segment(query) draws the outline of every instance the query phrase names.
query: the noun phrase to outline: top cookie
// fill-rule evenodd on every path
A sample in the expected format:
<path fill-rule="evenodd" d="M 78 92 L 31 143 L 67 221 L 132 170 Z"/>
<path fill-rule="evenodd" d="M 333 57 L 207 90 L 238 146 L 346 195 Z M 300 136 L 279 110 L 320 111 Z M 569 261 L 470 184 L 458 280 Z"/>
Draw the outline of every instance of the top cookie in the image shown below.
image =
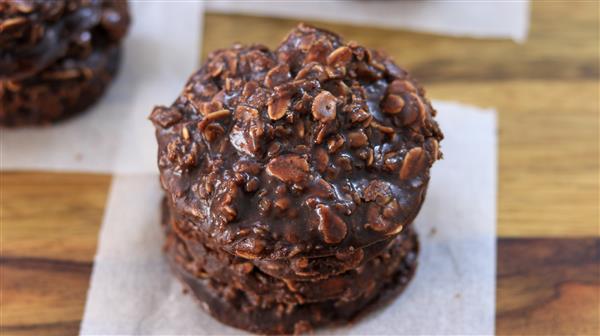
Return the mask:
<path fill-rule="evenodd" d="M 352 42 L 346 43 L 336 34 L 301 24 L 291 32 L 274 52 L 259 44 L 247 47 L 238 45 L 211 53 L 202 68 L 190 78 L 182 93 L 170 107 L 158 106 L 151 114 L 159 146 L 158 161 L 162 183 L 176 211 L 186 218 L 198 233 L 215 241 L 230 253 L 249 259 L 279 259 L 297 256 L 322 257 L 366 246 L 398 234 L 413 221 L 424 199 L 431 165 L 441 157 L 438 142 L 444 137 L 434 119 L 435 111 L 424 96 L 424 90 L 388 57 Z"/>
<path fill-rule="evenodd" d="M 101 0 L 57 0 L 53 1 L 37 0 L 0 0 L 0 79 L 18 80 L 32 75 L 45 68 L 53 62 L 65 55 L 72 43 L 80 44 L 84 47 L 91 42 L 92 37 L 107 39 L 103 43 L 111 41 L 118 42 L 125 35 L 129 22 L 126 0 L 107 1 Z M 92 36 L 91 30 L 104 32 Z"/>

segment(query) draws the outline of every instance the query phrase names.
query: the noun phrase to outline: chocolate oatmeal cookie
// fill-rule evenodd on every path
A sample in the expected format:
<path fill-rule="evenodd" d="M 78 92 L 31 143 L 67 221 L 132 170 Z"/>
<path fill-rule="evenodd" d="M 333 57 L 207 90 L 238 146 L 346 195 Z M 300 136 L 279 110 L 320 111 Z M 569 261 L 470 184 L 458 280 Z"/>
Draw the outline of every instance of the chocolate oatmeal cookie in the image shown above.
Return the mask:
<path fill-rule="evenodd" d="M 238 46 L 213 52 L 204 66 L 192 76 L 181 95 L 170 107 L 157 107 L 150 116 L 157 129 L 161 181 L 176 211 L 197 219 L 196 229 L 216 240 L 229 252 L 250 259 L 276 259 L 297 256 L 312 257 L 333 255 L 341 248 L 366 246 L 397 234 L 414 219 L 424 199 L 431 164 L 440 157 L 438 142 L 443 136 L 433 117 L 435 113 L 419 85 L 387 57 L 353 43 L 345 44 L 334 34 L 302 25 L 295 29 L 275 52 L 258 45 L 248 47 Z"/>
<path fill-rule="evenodd" d="M 9 0 L 0 0 L 0 80 L 19 80 L 33 75 L 66 55 L 72 43 L 79 44 L 84 48 L 90 48 L 92 34 L 101 34 L 102 38 L 110 42 L 117 43 L 125 36 L 129 22 L 129 17 L 126 1 L 99 1 L 79 0 L 59 1 Z"/>
<path fill-rule="evenodd" d="M 98 99 L 112 79 L 118 67 L 120 42 L 126 33 L 129 22 L 129 15 L 126 1 L 58 0 L 54 1 L 16 0 L 0 0 L 0 126 L 15 126 L 37 124 L 45 124 L 62 119 L 83 110 Z"/>
<path fill-rule="evenodd" d="M 69 58 L 64 58 L 31 77 L 16 81 L 0 81 L 0 125 L 11 126 L 43 124 L 61 120 L 86 109 L 100 98 L 117 71 L 120 58 L 120 50 L 116 45 L 103 49 L 93 51 L 83 59 Z"/>
<path fill-rule="evenodd" d="M 387 248 L 376 255 L 362 265 L 341 273 L 315 280 L 293 279 L 282 277 L 273 277 L 246 259 L 232 255 L 216 247 L 201 243 L 192 238 L 188 238 L 173 230 L 177 220 L 170 213 L 170 209 L 166 206 L 163 213 L 163 223 L 167 237 L 166 249 L 177 249 L 179 257 L 178 263 L 182 264 L 187 271 L 201 278 L 208 278 L 226 283 L 252 297 L 254 302 L 262 307 L 268 307 L 279 304 L 296 305 L 335 299 L 346 301 L 353 301 L 376 286 L 375 282 L 385 278 L 398 268 L 401 260 L 410 261 L 411 265 L 416 265 L 416 258 L 417 250 L 416 235 L 411 228 L 404 231 L 387 244 Z"/>
<path fill-rule="evenodd" d="M 273 51 L 262 45 L 237 46 L 212 52 L 200 70 L 192 75 L 181 94 L 171 106 L 156 106 L 150 117 L 156 129 L 161 184 L 165 191 L 167 249 L 173 268 L 209 312 L 225 323 L 244 329 L 264 333 L 299 332 L 309 327 L 348 320 L 376 298 L 384 288 L 405 286 L 416 265 L 416 238 L 411 225 L 425 199 L 431 165 L 441 157 L 439 142 L 444 137 L 433 117 L 436 113 L 417 82 L 385 55 L 352 42 L 345 42 L 336 34 L 301 24 Z"/>
<path fill-rule="evenodd" d="M 177 276 L 191 292 L 207 312 L 220 321 L 229 325 L 261 334 L 292 334 L 305 333 L 318 326 L 338 325 L 352 321 L 368 308 L 392 299 L 404 289 L 415 273 L 418 248 L 415 234 L 411 231 L 405 234 L 406 239 L 398 242 L 389 250 L 372 260 L 372 267 L 353 271 L 364 274 L 363 278 L 371 278 L 365 291 L 344 296 L 323 296 L 322 300 L 299 301 L 295 298 L 303 295 L 293 292 L 291 285 L 279 286 L 269 282 L 268 277 L 257 270 L 247 267 L 248 263 L 234 263 L 228 266 L 214 266 L 215 256 L 209 256 L 204 260 L 190 251 L 187 246 L 171 233 L 167 238 L 166 251 L 173 270 Z M 320 286 L 308 283 L 300 284 L 306 289 L 314 286 L 330 292 L 348 284 L 333 282 L 326 283 L 329 287 Z M 231 272 L 239 272 L 244 274 L 258 290 L 250 289 L 248 281 L 242 282 Z M 369 274 L 372 268 L 379 269 L 375 274 Z"/>

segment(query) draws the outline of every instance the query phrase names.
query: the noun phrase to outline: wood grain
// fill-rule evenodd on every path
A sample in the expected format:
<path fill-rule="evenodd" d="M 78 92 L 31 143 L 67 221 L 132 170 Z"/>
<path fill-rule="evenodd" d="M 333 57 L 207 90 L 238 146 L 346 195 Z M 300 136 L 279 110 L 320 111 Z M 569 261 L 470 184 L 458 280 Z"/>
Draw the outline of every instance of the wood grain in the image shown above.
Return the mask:
<path fill-rule="evenodd" d="M 452 38 L 433 35 L 319 22 L 309 22 L 337 32 L 349 40 L 355 40 L 374 48 L 383 49 L 422 82 L 433 99 L 453 100 L 497 109 L 499 118 L 499 234 L 503 236 L 541 236 L 552 237 L 600 235 L 598 219 L 599 157 L 598 137 L 599 119 L 599 57 L 598 2 L 533 2 L 530 37 L 523 45 L 511 41 Z M 262 41 L 273 48 L 298 21 L 292 20 L 226 15 L 210 13 L 205 19 L 203 54 L 210 50 L 226 47 L 237 41 L 244 43 Z"/>
<path fill-rule="evenodd" d="M 0 292 L 0 335 L 70 335 L 78 333 L 96 248 L 96 241 L 110 182 L 110 176 L 82 174 L 30 173 L 1 172 L 0 177 Z"/>
<path fill-rule="evenodd" d="M 111 177 L 107 175 L 43 173 L 2 173 L 2 198 L 0 215 L 3 231 L 0 240 L 2 248 L 2 257 L 27 257 L 92 262 L 96 249 L 96 244 L 99 221 L 102 217 Z"/>
<path fill-rule="evenodd" d="M 580 102 L 598 102 L 598 84 L 592 81 L 577 81 L 573 82 L 532 80 L 517 80 L 498 83 L 479 82 L 471 83 L 456 83 L 451 86 L 434 83 L 428 87 L 430 94 L 439 99 L 451 99 L 482 106 L 494 106 L 499 111 L 499 171 L 498 232 L 500 236 L 509 237 L 535 236 L 556 237 L 599 235 L 598 218 L 598 103 L 584 104 Z"/>
<path fill-rule="evenodd" d="M 579 239 L 501 239 L 498 248 L 497 317 L 497 333 L 503 335 L 600 335 L 600 238 L 581 238 Z"/>
<path fill-rule="evenodd" d="M 541 1 L 533 3 L 531 27 L 527 41 L 522 45 L 509 40 L 487 40 L 464 38 L 450 38 L 445 36 L 388 29 L 359 27 L 350 25 L 307 20 L 303 21 L 338 33 L 347 40 L 353 40 L 391 55 L 399 64 L 407 69 L 427 86 L 432 82 L 481 81 L 491 81 L 523 79 L 597 80 L 600 71 L 598 65 L 598 2 L 592 1 L 556 2 Z M 205 22 L 202 55 L 206 56 L 211 50 L 228 47 L 234 42 L 249 44 L 258 42 L 274 48 L 300 20 L 294 20 L 208 13 Z"/>
<path fill-rule="evenodd" d="M 72 335 L 78 332 L 93 262 L 80 262 L 38 258 L 12 258 L 3 256 L 0 260 L 0 276 L 2 280 L 2 297 L 0 301 L 2 308 L 2 323 L 0 330 L 2 335 L 34 335 L 38 334 L 51 335 Z"/>

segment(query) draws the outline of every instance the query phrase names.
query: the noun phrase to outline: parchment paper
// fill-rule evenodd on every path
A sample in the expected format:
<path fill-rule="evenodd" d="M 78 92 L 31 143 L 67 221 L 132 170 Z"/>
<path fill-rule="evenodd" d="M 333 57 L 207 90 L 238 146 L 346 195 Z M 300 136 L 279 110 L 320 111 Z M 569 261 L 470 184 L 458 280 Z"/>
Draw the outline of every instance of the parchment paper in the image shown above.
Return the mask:
<path fill-rule="evenodd" d="M 526 40 L 529 24 L 529 0 L 505 1 L 460 1 L 420 0 L 386 1 L 363 0 L 341 1 L 282 0 L 278 1 L 237 0 L 233 1 L 207 1 L 207 10 L 228 13 L 241 13 L 289 18 L 297 18 L 339 22 L 360 25 L 407 29 L 415 31 L 447 35 L 481 38 L 506 38 L 521 42 Z"/>
<path fill-rule="evenodd" d="M 414 335 L 467 334 L 488 335 L 494 333 L 495 306 L 497 141 L 495 112 L 452 103 L 433 102 L 439 112 L 438 119 L 446 136 L 441 146 L 445 158 L 433 167 L 430 186 L 425 204 L 415 224 L 419 233 L 422 248 L 416 275 L 403 294 L 392 303 L 346 328 L 327 329 L 319 332 L 330 334 Z M 119 175 L 114 178 L 108 204 L 100 234 L 100 239 L 81 328 L 81 334 L 160 334 L 179 335 L 184 334 L 207 335 L 240 334 L 244 332 L 220 324 L 204 312 L 189 295 L 182 294 L 182 287 L 171 273 L 161 250 L 163 239 L 159 223 L 159 203 L 162 196 L 156 175 Z"/>
<path fill-rule="evenodd" d="M 98 172 L 154 172 L 156 168 L 156 145 L 152 124 L 146 119 L 155 104 L 170 104 L 182 89 L 188 77 L 197 67 L 199 59 L 199 49 L 203 15 L 203 4 L 195 2 L 176 2 L 168 3 L 131 1 L 132 24 L 124 43 L 124 55 L 118 76 L 98 103 L 83 114 L 50 127 L 21 129 L 0 129 L 1 146 L 0 167 L 4 170 L 17 169 Z"/>

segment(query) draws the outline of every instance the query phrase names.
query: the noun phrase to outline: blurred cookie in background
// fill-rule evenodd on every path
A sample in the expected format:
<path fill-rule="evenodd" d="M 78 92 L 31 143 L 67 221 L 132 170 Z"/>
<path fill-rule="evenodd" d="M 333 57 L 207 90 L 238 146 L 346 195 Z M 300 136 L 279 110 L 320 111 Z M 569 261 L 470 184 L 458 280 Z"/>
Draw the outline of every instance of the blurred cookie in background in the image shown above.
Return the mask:
<path fill-rule="evenodd" d="M 120 58 L 120 43 L 127 31 L 130 21 L 128 6 L 126 1 L 25 1 L 0 0 L 0 126 L 44 125 L 60 120 L 83 111 L 99 99 L 117 72 Z"/>

